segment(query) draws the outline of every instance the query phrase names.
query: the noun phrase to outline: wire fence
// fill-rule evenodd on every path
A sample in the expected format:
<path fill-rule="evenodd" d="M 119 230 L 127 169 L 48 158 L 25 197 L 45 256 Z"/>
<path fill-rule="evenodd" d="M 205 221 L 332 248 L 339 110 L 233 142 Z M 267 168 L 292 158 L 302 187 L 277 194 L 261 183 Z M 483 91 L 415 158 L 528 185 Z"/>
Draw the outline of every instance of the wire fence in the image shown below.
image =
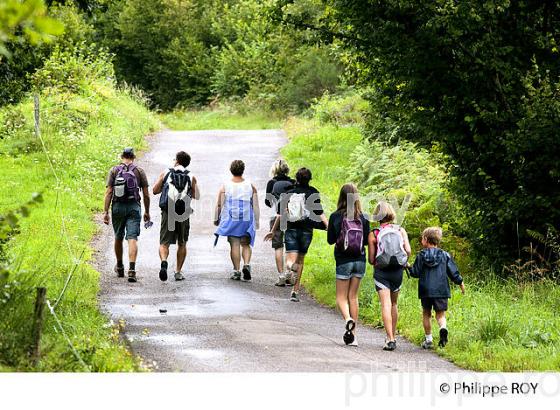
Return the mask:
<path fill-rule="evenodd" d="M 55 332 L 57 328 L 65 339 L 71 351 L 85 371 L 91 371 L 90 367 L 84 362 L 65 330 L 60 319 L 55 310 L 62 300 L 77 269 L 82 265 L 87 245 L 82 251 L 78 259 L 70 243 L 63 203 L 60 199 L 60 194 L 62 186 L 62 182 L 57 172 L 45 142 L 41 133 L 41 127 L 40 104 L 39 95 L 34 94 L 34 124 L 35 134 L 41 143 L 41 147 L 49 165 L 50 171 L 54 177 L 56 182 L 55 189 L 56 195 L 55 208 L 60 212 L 61 228 L 61 239 L 65 244 L 74 263 L 65 279 L 64 284 L 53 305 L 47 298 L 46 302 L 49 312 L 53 317 L 56 323 Z"/>
<path fill-rule="evenodd" d="M 79 353 L 68 336 L 62 325 L 62 323 L 55 311 L 49 300 L 47 300 L 46 303 L 49 311 L 55 320 L 57 326 L 63 336 L 67 342 L 70 349 L 75 357 L 78 361 L 83 367 L 85 371 L 90 372 L 91 370 L 89 366 L 84 362 Z"/>

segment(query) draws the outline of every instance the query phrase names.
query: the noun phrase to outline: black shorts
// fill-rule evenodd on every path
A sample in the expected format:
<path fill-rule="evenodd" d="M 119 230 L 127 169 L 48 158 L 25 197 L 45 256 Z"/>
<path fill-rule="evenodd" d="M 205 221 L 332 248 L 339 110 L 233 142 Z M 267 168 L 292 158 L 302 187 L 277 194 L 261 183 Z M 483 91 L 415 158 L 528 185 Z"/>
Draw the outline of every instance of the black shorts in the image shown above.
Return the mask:
<path fill-rule="evenodd" d="M 436 312 L 447 311 L 448 307 L 448 299 L 446 298 L 423 298 L 422 297 L 421 302 L 423 309 L 432 311 L 432 309 Z"/>
<path fill-rule="evenodd" d="M 374 272 L 374 283 L 377 292 L 384 289 L 389 289 L 393 293 L 399 292 L 401 288 L 403 279 L 403 267 L 399 266 L 392 268 L 393 267 L 382 269 L 375 267 Z"/>
<path fill-rule="evenodd" d="M 272 239 L 272 248 L 275 249 L 280 249 L 284 247 L 284 232 L 279 229 L 277 229 L 274 234 L 273 238 Z M 276 219 L 276 217 L 275 217 L 270 220 L 270 229 L 272 229 Z"/>

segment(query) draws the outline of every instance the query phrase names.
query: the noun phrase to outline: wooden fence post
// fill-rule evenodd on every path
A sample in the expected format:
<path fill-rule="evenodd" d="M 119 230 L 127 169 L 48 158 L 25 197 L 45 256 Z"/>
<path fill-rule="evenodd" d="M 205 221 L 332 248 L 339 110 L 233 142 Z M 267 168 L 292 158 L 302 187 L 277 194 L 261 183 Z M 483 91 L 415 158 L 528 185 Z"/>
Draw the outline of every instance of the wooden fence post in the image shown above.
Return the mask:
<path fill-rule="evenodd" d="M 40 106 L 39 95 L 35 93 L 34 98 L 34 119 L 35 133 L 37 137 L 40 137 Z"/>
<path fill-rule="evenodd" d="M 37 290 L 36 298 L 33 321 L 32 335 L 31 358 L 33 366 L 37 366 L 40 356 L 40 344 L 43 322 L 43 312 L 46 299 L 46 295 L 47 289 L 43 287 L 39 287 Z"/>

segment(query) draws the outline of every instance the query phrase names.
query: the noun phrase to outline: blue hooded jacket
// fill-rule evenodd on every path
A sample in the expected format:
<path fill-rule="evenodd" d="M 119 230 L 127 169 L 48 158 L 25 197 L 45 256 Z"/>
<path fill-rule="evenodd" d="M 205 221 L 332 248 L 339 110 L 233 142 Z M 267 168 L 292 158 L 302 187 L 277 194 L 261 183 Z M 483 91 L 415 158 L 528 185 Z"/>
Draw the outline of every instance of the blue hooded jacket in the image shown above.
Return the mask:
<path fill-rule="evenodd" d="M 438 248 L 426 248 L 419 252 L 410 273 L 412 277 L 419 278 L 418 294 L 419 298 L 451 298 L 451 293 L 448 278 L 458 285 L 462 283 L 463 279 L 459 272 L 457 267 L 451 256 L 446 252 Z"/>

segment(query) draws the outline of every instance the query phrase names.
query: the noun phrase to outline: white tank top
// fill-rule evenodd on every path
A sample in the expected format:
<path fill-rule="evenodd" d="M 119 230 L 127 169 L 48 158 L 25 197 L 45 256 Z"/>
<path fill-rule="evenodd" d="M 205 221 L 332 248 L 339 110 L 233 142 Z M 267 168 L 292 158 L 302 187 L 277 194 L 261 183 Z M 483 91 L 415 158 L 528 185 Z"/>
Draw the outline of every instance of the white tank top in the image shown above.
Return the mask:
<path fill-rule="evenodd" d="M 232 181 L 228 181 L 225 185 L 225 193 L 226 199 L 230 199 L 234 201 L 249 201 L 252 199 L 253 191 L 251 182 L 247 180 L 239 183 L 235 183 Z"/>

